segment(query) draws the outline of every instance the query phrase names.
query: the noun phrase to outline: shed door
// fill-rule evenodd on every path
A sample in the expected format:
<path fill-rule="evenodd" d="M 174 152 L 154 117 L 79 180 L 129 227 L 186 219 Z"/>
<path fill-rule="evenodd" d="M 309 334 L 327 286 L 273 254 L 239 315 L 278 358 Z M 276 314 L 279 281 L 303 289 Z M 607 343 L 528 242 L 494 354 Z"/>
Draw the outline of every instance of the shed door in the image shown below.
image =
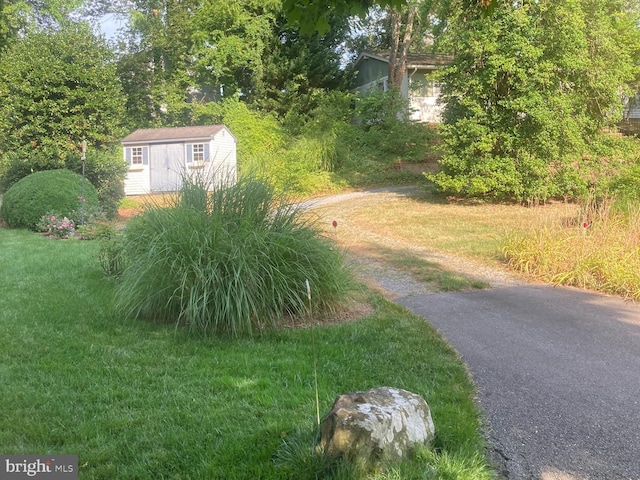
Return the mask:
<path fill-rule="evenodd" d="M 181 188 L 182 180 L 182 174 L 184 169 L 183 152 L 184 148 L 182 144 L 164 144 L 160 145 L 152 145 L 150 148 L 150 187 L 152 192 L 170 192 L 177 191 Z"/>

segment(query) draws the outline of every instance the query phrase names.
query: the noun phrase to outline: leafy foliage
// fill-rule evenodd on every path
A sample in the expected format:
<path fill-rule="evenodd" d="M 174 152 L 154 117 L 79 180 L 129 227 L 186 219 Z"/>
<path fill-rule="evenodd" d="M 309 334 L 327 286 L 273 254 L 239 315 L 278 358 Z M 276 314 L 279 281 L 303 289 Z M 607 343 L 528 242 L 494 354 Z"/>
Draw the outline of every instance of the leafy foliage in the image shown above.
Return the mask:
<path fill-rule="evenodd" d="M 339 163 L 346 167 L 373 161 L 388 167 L 394 163 L 402 161 L 417 162 L 424 160 L 434 135 L 432 131 L 428 126 L 409 120 L 409 104 L 407 100 L 402 98 L 397 88 L 392 88 L 387 92 L 373 91 L 364 96 L 356 98 L 354 114 L 357 124 L 341 127 L 338 140 L 341 144 L 340 151 L 346 156 Z"/>
<path fill-rule="evenodd" d="M 253 0 L 164 2 L 163 8 L 158 8 L 158 1 L 135 0 L 136 10 L 130 19 L 128 31 L 122 39 L 127 51 L 118 61 L 119 71 L 128 98 L 127 108 L 136 127 L 190 124 L 194 119 L 190 116 L 195 106 L 240 97 L 244 102 L 281 117 L 305 115 L 316 105 L 319 98 L 330 89 L 346 87 L 337 49 L 343 39 L 347 22 L 345 17 L 329 16 L 333 27 L 330 33 L 302 39 L 297 31 L 286 26 L 280 0 L 257 2 Z"/>
<path fill-rule="evenodd" d="M 61 218 L 66 217 L 73 221 L 76 225 L 80 224 L 82 212 L 82 202 L 83 180 L 81 176 L 71 171 L 62 169 L 63 170 L 50 170 L 34 173 L 22 179 L 12 186 L 3 196 L 3 200 L 0 209 L 0 215 L 10 228 L 26 228 L 36 231 L 43 215 L 52 214 Z M 96 212 L 99 208 L 97 191 L 87 180 L 84 186 L 85 212 Z"/>
<path fill-rule="evenodd" d="M 619 2 L 572 0 L 565 2 L 529 2 L 498 5 L 490 22 L 478 14 L 462 10 L 449 21 L 450 44 L 458 51 L 452 63 L 444 73 L 445 126 L 442 131 L 447 154 L 442 161 L 442 172 L 431 177 L 442 190 L 456 193 L 535 200 L 543 200 L 552 196 L 584 194 L 589 186 L 589 165 L 582 160 L 594 152 L 593 144 L 601 128 L 614 124 L 620 118 L 622 107 L 620 96 L 636 73 L 632 59 L 640 44 L 636 26 L 637 11 L 626 12 Z"/>
<path fill-rule="evenodd" d="M 336 15 L 344 17 L 359 15 L 363 16 L 367 13 L 368 9 L 376 5 L 401 7 L 407 2 L 403 0 L 331 0 L 319 3 L 312 0 L 283 0 L 283 7 L 290 22 L 294 25 L 298 25 L 303 34 L 310 34 L 314 32 L 324 33 L 330 29 L 330 25 L 326 17 L 326 12 L 331 11 Z"/>
<path fill-rule="evenodd" d="M 343 268 L 341 256 L 311 223 L 302 219 L 300 210 L 276 196 L 273 188 L 263 182 L 247 178 L 234 185 L 221 186 L 210 194 L 203 179 L 184 178 L 184 186 L 174 204 L 169 207 L 151 207 L 130 223 L 125 234 L 124 257 L 125 266 L 118 292 L 118 302 L 122 310 L 136 317 L 175 323 L 202 334 L 226 333 L 235 336 L 252 333 L 267 326 L 280 323 L 285 315 L 298 316 L 306 314 L 310 308 L 316 311 L 334 307 L 349 287 L 349 276 Z M 305 285 L 307 279 L 315 292 L 311 304 L 307 301 Z"/>
<path fill-rule="evenodd" d="M 110 148 L 120 138 L 124 109 L 123 99 L 109 48 L 94 37 L 87 25 L 71 25 L 56 31 L 32 32 L 15 43 L 3 53 L 0 59 L 0 169 L 0 187 L 6 189 L 18 180 L 35 171 L 66 168 L 81 173 L 80 152 L 82 140 L 86 139 L 89 146 L 87 161 L 87 176 L 100 191 L 102 200 L 107 204 L 109 198 L 117 199 L 123 176 L 123 162 L 120 155 Z"/>
<path fill-rule="evenodd" d="M 40 26 L 63 25 L 69 22 L 69 14 L 79 7 L 83 2 L 80 0 L 28 0 L 14 1 L 0 0 L 0 51 L 17 38 L 19 33 L 26 31 L 36 26 Z"/>

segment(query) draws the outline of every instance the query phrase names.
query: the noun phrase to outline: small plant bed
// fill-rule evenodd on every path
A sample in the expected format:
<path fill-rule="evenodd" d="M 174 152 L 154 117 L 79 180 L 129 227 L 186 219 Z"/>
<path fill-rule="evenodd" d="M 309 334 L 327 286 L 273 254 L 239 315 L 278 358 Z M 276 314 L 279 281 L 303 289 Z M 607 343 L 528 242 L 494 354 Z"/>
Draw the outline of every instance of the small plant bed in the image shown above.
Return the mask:
<path fill-rule="evenodd" d="M 281 479 L 355 478 L 345 465 L 326 465 L 312 453 L 316 432 L 312 340 L 313 335 L 317 360 L 320 412 L 327 413 L 339 393 L 389 385 L 419 393 L 430 404 L 437 431 L 435 451 L 417 453 L 414 459 L 387 472 L 379 472 L 368 478 L 448 478 L 477 480 L 492 478 L 484 456 L 478 412 L 473 402 L 474 390 L 461 360 L 426 322 L 374 296 L 368 299 L 375 312 L 357 321 L 310 327 L 269 330 L 254 338 L 203 338 L 172 326 L 129 320 L 115 313 L 113 299 L 117 282 L 104 275 L 97 258 L 99 242 L 56 242 L 27 231 L 0 230 L 0 262 L 3 266 L 3 294 L 0 298 L 2 385 L 0 428 L 0 451 L 6 454 L 42 453 L 78 455 L 81 479 L 183 479 L 188 478 Z"/>

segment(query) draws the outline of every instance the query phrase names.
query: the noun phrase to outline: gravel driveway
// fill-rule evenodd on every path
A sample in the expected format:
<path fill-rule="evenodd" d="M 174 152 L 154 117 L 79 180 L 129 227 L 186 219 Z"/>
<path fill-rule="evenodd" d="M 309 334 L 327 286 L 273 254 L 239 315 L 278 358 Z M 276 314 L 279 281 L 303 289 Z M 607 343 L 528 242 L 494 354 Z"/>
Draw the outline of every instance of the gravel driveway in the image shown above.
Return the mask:
<path fill-rule="evenodd" d="M 439 263 L 448 269 L 488 282 L 491 289 L 449 293 L 436 293 L 403 272 L 378 263 L 371 258 L 354 258 L 357 270 L 362 277 L 379 288 L 390 299 L 424 317 L 442 333 L 467 363 L 479 393 L 478 401 L 486 416 L 491 453 L 502 478 L 518 480 L 640 480 L 640 305 L 625 302 L 621 299 L 578 290 L 529 283 L 511 274 L 447 255 L 416 247 L 416 253 Z M 406 188 L 341 195 L 314 202 L 307 207 L 345 201 L 361 195 L 408 195 L 412 190 Z"/>

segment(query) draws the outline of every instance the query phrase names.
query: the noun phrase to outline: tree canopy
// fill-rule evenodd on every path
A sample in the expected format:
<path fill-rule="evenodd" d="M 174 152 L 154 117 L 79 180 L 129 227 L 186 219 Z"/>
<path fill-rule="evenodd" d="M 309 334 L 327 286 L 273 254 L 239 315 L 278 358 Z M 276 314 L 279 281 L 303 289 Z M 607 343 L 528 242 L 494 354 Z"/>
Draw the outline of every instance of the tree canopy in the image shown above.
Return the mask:
<path fill-rule="evenodd" d="M 0 57 L 0 170 L 4 175 L 5 183 L 11 183 L 32 171 L 66 167 L 68 155 L 77 155 L 83 138 L 94 148 L 106 147 L 119 138 L 125 113 L 123 96 L 110 49 L 94 36 L 88 25 L 73 24 L 54 30 L 43 30 L 26 35 L 13 42 Z"/>
<path fill-rule="evenodd" d="M 498 4 L 490 22 L 476 12 L 459 9 L 448 18 L 447 40 L 456 57 L 442 77 L 445 109 L 443 135 L 447 153 L 442 163 L 444 169 L 433 178 L 443 190 L 456 193 L 541 200 L 552 196 L 581 194 L 588 188 L 589 178 L 582 170 L 602 128 L 612 126 L 622 117 L 622 97 L 638 74 L 636 58 L 640 52 L 638 11 L 629 9 L 627 2 L 605 0 L 525 1 Z"/>

